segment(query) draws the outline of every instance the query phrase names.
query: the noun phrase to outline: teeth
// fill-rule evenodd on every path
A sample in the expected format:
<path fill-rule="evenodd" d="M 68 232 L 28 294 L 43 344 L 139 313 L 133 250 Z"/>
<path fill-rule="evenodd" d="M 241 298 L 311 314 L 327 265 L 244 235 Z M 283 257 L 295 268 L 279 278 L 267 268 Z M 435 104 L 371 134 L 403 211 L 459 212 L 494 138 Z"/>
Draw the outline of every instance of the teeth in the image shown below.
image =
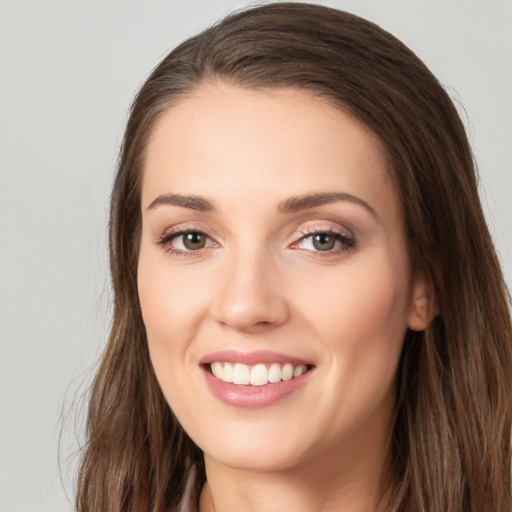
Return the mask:
<path fill-rule="evenodd" d="M 264 385 L 268 383 L 268 370 L 264 364 L 257 364 L 251 368 L 249 381 L 251 385 L 255 386 L 259 386 Z"/>
<path fill-rule="evenodd" d="M 301 365 L 296 367 L 295 366 L 293 373 L 293 378 L 298 377 L 304 374 L 307 370 L 307 369 L 306 365 Z"/>
<path fill-rule="evenodd" d="M 216 362 L 211 364 L 211 370 L 214 376 L 219 379 L 222 379 L 223 374 L 223 370 L 222 365 L 220 362 Z"/>
<path fill-rule="evenodd" d="M 221 379 L 226 382 L 231 383 L 229 382 L 233 382 L 233 374 L 234 372 L 233 365 L 229 363 L 225 363 L 223 368 L 222 370 L 222 374 Z"/>
<path fill-rule="evenodd" d="M 275 383 L 280 381 L 282 376 L 281 367 L 279 364 L 275 363 L 270 366 L 268 373 L 268 381 L 271 383 Z"/>
<path fill-rule="evenodd" d="M 282 370 L 282 380 L 287 381 L 292 379 L 293 377 L 294 369 L 292 365 L 290 364 L 285 364 Z"/>
<path fill-rule="evenodd" d="M 246 365 L 238 363 L 234 365 L 233 378 L 232 380 L 234 384 L 245 385 L 249 385 L 249 367 Z"/>
<path fill-rule="evenodd" d="M 307 371 L 307 365 L 302 365 L 294 366 L 288 363 L 282 366 L 278 363 L 274 363 L 269 366 L 262 364 L 258 364 L 251 366 L 239 363 L 234 364 L 228 363 L 214 362 L 210 364 L 211 373 L 217 378 L 225 382 L 242 385 L 262 386 L 271 383 L 276 383 L 282 380 L 287 381 L 302 375 Z"/>

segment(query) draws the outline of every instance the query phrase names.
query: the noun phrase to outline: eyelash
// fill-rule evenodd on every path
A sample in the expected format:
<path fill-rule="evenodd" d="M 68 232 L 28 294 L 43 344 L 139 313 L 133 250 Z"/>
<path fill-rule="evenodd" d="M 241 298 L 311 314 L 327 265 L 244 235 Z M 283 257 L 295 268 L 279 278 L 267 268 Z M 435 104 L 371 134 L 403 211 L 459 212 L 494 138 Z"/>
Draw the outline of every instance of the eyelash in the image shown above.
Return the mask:
<path fill-rule="evenodd" d="M 343 234 L 331 228 L 324 229 L 322 228 L 311 228 L 307 227 L 300 231 L 301 236 L 290 246 L 297 250 L 302 250 L 308 253 L 310 257 L 331 257 L 355 248 L 356 242 L 354 238 Z M 165 232 L 161 237 L 156 240 L 156 245 L 160 246 L 173 255 L 183 257 L 192 257 L 197 256 L 206 248 L 202 248 L 195 250 L 183 250 L 172 246 L 171 242 L 180 237 L 192 233 L 204 235 L 214 246 L 218 244 L 208 236 L 205 232 L 193 227 L 189 227 L 181 228 Z M 302 249 L 297 246 L 309 238 L 316 235 L 326 235 L 335 239 L 341 245 L 337 248 L 324 251 L 316 250 Z"/>
<path fill-rule="evenodd" d="M 296 248 L 299 250 L 303 250 L 309 253 L 310 257 L 332 257 L 351 250 L 355 248 L 356 243 L 355 239 L 351 236 L 346 235 L 332 228 L 326 228 L 306 227 L 300 231 L 301 237 L 297 239 L 297 241 L 292 244 L 292 247 L 296 246 L 307 239 L 316 235 L 326 235 L 333 238 L 338 242 L 340 242 L 340 246 L 337 248 L 325 251 L 304 249 Z"/>
<path fill-rule="evenodd" d="M 186 228 L 179 227 L 179 228 L 166 231 L 160 238 L 156 240 L 156 244 L 165 249 L 165 251 L 173 255 L 183 257 L 193 257 L 198 255 L 203 249 L 193 250 L 183 250 L 172 246 L 171 242 L 181 236 L 193 233 L 203 235 L 209 240 L 213 242 L 213 245 L 217 245 L 205 232 L 193 227 L 184 227 Z"/>

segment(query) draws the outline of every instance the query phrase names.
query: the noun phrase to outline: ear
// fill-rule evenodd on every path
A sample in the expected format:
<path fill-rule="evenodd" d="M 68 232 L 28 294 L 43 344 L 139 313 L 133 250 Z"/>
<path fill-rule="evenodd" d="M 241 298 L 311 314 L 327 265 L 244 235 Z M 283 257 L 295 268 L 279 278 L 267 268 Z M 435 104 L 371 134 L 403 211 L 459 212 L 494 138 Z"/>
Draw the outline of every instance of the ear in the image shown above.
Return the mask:
<path fill-rule="evenodd" d="M 410 330 L 417 331 L 422 331 L 426 329 L 433 319 L 439 312 L 439 308 L 434 291 L 433 286 L 427 282 L 425 278 L 417 278 L 414 281 L 411 293 L 411 299 L 410 308 L 407 325 Z"/>

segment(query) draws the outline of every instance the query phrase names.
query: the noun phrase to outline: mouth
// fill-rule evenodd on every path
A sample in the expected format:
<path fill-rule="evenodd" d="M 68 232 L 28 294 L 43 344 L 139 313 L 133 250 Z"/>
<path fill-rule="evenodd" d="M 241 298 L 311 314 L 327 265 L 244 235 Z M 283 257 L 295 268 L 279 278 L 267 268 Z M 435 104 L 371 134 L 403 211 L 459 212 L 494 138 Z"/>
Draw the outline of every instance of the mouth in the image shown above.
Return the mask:
<path fill-rule="evenodd" d="M 199 363 L 206 382 L 207 386 L 216 398 L 231 406 L 246 408 L 259 408 L 272 405 L 303 388 L 308 382 L 316 366 L 307 361 L 282 354 L 264 351 L 247 352 L 243 351 L 221 351 L 203 358 Z"/>
<path fill-rule="evenodd" d="M 275 384 L 284 381 L 289 381 L 297 378 L 303 375 L 311 369 L 313 365 L 302 364 L 294 365 L 290 363 L 281 364 L 277 362 L 271 363 L 259 363 L 254 365 L 217 361 L 205 365 L 207 370 L 217 379 L 226 383 L 232 383 L 236 385 L 253 386 L 264 386 L 270 384 Z"/>

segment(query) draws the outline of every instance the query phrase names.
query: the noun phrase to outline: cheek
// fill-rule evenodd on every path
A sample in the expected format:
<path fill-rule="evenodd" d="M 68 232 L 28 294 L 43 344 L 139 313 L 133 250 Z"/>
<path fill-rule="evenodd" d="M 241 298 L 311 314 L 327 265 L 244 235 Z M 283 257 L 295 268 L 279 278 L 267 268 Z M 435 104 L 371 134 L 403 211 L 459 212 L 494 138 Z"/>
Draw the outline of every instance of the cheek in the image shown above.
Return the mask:
<path fill-rule="evenodd" d="M 320 324 L 336 333 L 342 333 L 349 329 L 353 331 L 384 333 L 389 329 L 393 331 L 400 326 L 404 326 L 407 313 L 408 296 L 406 280 L 391 269 L 389 265 L 380 265 L 376 264 L 344 269 L 337 274 L 328 275 L 315 294 L 304 294 L 300 302 L 309 304 L 309 309 L 314 312 L 312 316 L 318 318 Z"/>
<path fill-rule="evenodd" d="M 197 320 L 201 310 L 201 304 L 204 299 L 200 294 L 200 290 L 184 279 L 180 279 L 180 272 L 175 270 L 171 273 L 165 262 L 161 262 L 141 250 L 138 272 L 138 293 L 149 346 L 153 361 L 160 364 L 164 361 L 171 363 L 176 359 L 156 357 L 165 353 L 178 353 L 186 351 L 188 340 L 193 338 L 197 325 Z"/>
<path fill-rule="evenodd" d="M 193 368 L 190 346 L 197 333 L 202 302 L 204 298 L 198 292 L 197 288 L 184 278 L 182 273 L 174 269 L 170 271 L 167 264 L 142 250 L 139 258 L 138 279 L 138 290 L 143 319 L 146 331 L 150 356 L 157 380 L 168 403 L 176 414 L 187 422 L 193 421 L 198 413 L 196 401 L 189 391 L 193 386 L 193 381 L 198 377 L 189 369 Z"/>
<path fill-rule="evenodd" d="M 314 299 L 309 299 L 309 318 L 331 358 L 331 364 L 337 371 L 333 374 L 340 376 L 352 375 L 359 386 L 367 387 L 393 381 L 407 326 L 408 300 L 408 285 L 406 268 L 396 272 L 392 265 L 376 261 L 370 265 L 363 265 L 345 270 L 327 280 L 321 291 Z"/>
<path fill-rule="evenodd" d="M 329 418 L 333 433 L 363 431 L 365 425 L 374 425 L 375 432 L 385 428 L 395 406 L 395 389 L 396 373 L 406 330 L 407 304 L 407 283 L 404 278 L 390 270 L 390 266 L 366 266 L 360 272 L 355 268 L 334 279 L 327 280 L 322 295 L 322 300 L 310 301 L 310 325 L 314 325 L 315 336 L 322 345 L 322 352 L 327 355 L 322 366 L 325 386 L 322 395 L 316 398 L 318 411 L 329 410 L 333 414 Z"/>

